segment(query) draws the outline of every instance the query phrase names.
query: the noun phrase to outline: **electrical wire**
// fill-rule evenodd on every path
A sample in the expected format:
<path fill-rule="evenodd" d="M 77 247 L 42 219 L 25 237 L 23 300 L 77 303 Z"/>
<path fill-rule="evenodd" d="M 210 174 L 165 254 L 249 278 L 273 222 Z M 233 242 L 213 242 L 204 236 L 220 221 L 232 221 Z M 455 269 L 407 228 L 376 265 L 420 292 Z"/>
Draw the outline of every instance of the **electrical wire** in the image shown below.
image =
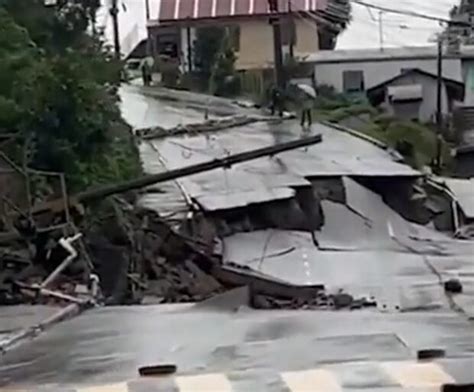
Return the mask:
<path fill-rule="evenodd" d="M 443 18 L 421 13 L 414 11 L 384 7 L 371 4 L 361 0 L 350 0 L 352 3 L 361 5 L 370 8 L 389 13 L 407 16 L 419 18 L 427 20 L 435 21 L 444 23 L 458 25 L 467 27 L 471 27 L 471 24 L 465 22 L 459 21 L 453 21 L 449 19 Z"/>
<path fill-rule="evenodd" d="M 316 17 L 314 13 L 307 11 L 299 10 L 295 7 L 294 15 L 295 15 L 304 23 L 312 27 L 315 31 L 319 31 L 318 26 L 310 21 L 309 19 L 319 22 L 322 17 Z M 385 43 L 391 46 L 407 46 L 406 43 L 398 40 L 393 40 L 392 37 L 387 36 L 388 32 L 384 31 L 383 35 Z M 390 30 L 395 28 L 398 30 L 403 30 L 402 26 L 398 24 L 391 24 L 387 21 L 385 21 L 384 26 L 386 30 Z M 374 25 L 372 26 L 378 29 L 378 21 L 376 20 L 364 19 L 363 21 L 357 20 L 366 24 Z M 404 30 L 433 31 L 433 28 L 425 27 L 426 28 L 416 27 L 408 27 Z M 295 5 L 294 2 L 290 0 L 289 4 Z M 367 8 L 368 10 L 371 8 Z"/>

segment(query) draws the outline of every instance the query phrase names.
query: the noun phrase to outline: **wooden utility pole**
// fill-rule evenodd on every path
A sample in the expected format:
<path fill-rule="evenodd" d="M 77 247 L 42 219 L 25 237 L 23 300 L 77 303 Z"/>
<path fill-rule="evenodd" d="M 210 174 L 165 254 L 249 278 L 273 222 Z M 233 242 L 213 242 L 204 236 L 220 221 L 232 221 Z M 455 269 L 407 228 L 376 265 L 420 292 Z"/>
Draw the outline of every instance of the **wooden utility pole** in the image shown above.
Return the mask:
<path fill-rule="evenodd" d="M 439 170 L 442 164 L 441 160 L 442 158 L 442 137 L 443 125 L 442 104 L 442 100 L 443 74 L 443 44 L 441 36 L 438 39 L 437 48 L 438 46 L 437 55 L 437 89 L 436 112 L 437 140 L 436 159 L 436 166 Z"/>
<path fill-rule="evenodd" d="M 255 150 L 247 151 L 228 156 L 224 158 L 217 158 L 213 160 L 176 169 L 152 175 L 147 175 L 128 181 L 116 184 L 108 185 L 98 188 L 87 190 L 68 198 L 69 206 L 79 206 L 79 203 L 86 203 L 116 194 L 127 192 L 131 190 L 143 188 L 155 184 L 177 179 L 188 176 L 209 171 L 220 168 L 229 168 L 233 165 L 264 157 L 273 156 L 280 153 L 317 144 L 322 142 L 322 136 L 320 134 L 283 143 L 260 148 Z M 33 216 L 49 212 L 59 213 L 64 209 L 63 200 L 52 200 L 35 206 L 32 210 Z M 9 233 L 0 233 L 0 244 L 7 244 L 22 237 L 18 232 L 11 232 Z"/>
<path fill-rule="evenodd" d="M 442 87 L 443 59 L 442 61 L 443 53 L 443 49 L 442 40 L 440 36 L 437 44 L 438 48 L 437 53 L 437 94 L 436 119 L 436 123 L 439 131 L 441 131 L 442 123 Z"/>
<path fill-rule="evenodd" d="M 150 57 L 154 58 L 154 40 L 152 34 L 150 33 L 150 29 L 148 24 L 150 20 L 151 16 L 150 5 L 149 0 L 144 0 L 145 2 L 145 11 L 146 21 L 145 25 L 147 30 L 147 45 L 146 43 L 147 56 Z"/>
<path fill-rule="evenodd" d="M 282 43 L 280 18 L 279 11 L 278 0 L 268 0 L 270 12 L 275 14 L 270 17 L 270 22 L 273 28 L 274 46 L 275 79 L 277 87 L 282 92 L 285 88 L 285 78 L 283 66 L 283 62 Z"/>
<path fill-rule="evenodd" d="M 149 21 L 150 19 L 150 13 L 151 15 L 150 9 L 150 5 L 149 0 L 145 0 L 145 6 L 146 16 L 146 20 Z"/>
<path fill-rule="evenodd" d="M 187 49 L 187 51 L 188 72 L 192 73 L 193 68 L 192 41 L 191 32 L 191 28 L 189 24 L 188 24 L 186 28 Z"/>
<path fill-rule="evenodd" d="M 119 31 L 119 26 L 118 15 L 119 11 L 118 6 L 118 0 L 112 0 L 111 7 L 109 11 L 112 18 L 113 29 L 114 49 L 115 57 L 120 60 L 121 58 L 120 38 Z"/>
<path fill-rule="evenodd" d="M 287 142 L 244 152 L 228 156 L 224 158 L 219 158 L 206 162 L 192 165 L 152 175 L 148 175 L 118 184 L 109 185 L 96 189 L 88 190 L 73 196 L 73 199 L 79 202 L 86 202 L 101 199 L 112 195 L 146 187 L 151 185 L 184 177 L 220 168 L 230 168 L 232 165 L 264 157 L 275 155 L 279 153 L 317 144 L 322 142 L 322 135 L 316 135 Z"/>
<path fill-rule="evenodd" d="M 294 55 L 295 35 L 295 30 L 296 28 L 295 23 L 292 12 L 292 0 L 288 0 L 288 13 L 289 23 L 291 30 L 291 35 L 290 39 L 289 52 L 291 59 L 294 59 Z"/>

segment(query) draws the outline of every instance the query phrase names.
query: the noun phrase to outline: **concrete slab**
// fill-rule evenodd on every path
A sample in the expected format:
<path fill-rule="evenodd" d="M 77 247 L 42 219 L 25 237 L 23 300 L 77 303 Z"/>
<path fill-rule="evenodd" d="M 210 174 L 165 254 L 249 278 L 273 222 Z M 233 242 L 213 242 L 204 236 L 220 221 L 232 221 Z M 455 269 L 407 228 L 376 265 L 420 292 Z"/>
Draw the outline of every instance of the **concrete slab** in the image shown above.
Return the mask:
<path fill-rule="evenodd" d="M 263 189 L 251 191 L 237 192 L 216 194 L 199 196 L 195 198 L 198 204 L 206 211 L 214 212 L 221 210 L 226 210 L 234 208 L 241 208 L 253 204 L 261 204 L 266 202 L 282 200 L 287 200 L 293 198 L 295 194 L 294 190 L 290 188 L 274 188 L 272 189 Z"/>

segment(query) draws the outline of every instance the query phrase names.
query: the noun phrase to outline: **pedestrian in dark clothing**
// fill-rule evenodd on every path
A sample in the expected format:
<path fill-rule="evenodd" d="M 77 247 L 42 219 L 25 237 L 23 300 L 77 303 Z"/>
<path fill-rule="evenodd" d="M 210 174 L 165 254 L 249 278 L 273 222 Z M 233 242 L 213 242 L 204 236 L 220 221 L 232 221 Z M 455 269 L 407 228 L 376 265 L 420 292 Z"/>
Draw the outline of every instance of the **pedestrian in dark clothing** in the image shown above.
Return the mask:
<path fill-rule="evenodd" d="M 301 125 L 304 129 L 306 122 L 309 128 L 312 126 L 312 102 L 309 100 L 307 100 L 303 102 L 303 108 L 301 118 Z"/>
<path fill-rule="evenodd" d="M 279 116 L 283 118 L 283 104 L 282 99 L 283 101 L 282 95 L 279 89 L 275 87 L 272 89 L 271 98 L 271 114 L 274 115 L 278 111 Z"/>
<path fill-rule="evenodd" d="M 149 86 L 151 83 L 151 72 L 147 62 L 145 61 L 144 61 L 141 67 L 141 69 L 143 84 L 145 86 Z"/>

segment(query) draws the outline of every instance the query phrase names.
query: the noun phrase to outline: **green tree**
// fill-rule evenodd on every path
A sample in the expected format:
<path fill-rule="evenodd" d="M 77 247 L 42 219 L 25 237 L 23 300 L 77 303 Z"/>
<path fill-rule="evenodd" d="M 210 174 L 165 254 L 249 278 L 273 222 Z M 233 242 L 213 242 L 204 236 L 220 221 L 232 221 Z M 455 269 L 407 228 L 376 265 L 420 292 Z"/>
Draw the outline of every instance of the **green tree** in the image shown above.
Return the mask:
<path fill-rule="evenodd" d="M 124 129 L 118 106 L 117 86 L 119 82 L 120 64 L 116 62 L 100 36 L 93 36 L 88 33 L 90 19 L 99 5 L 97 0 L 58 0 L 57 6 L 46 8 L 41 0 L 4 0 L 0 12 L 0 130 L 19 133 L 26 139 L 33 140 L 30 165 L 39 169 L 65 172 L 72 184 L 79 187 L 91 183 L 91 177 L 94 181 L 114 179 L 111 173 L 122 176 L 116 167 L 112 170 L 105 164 L 111 160 L 103 158 L 112 151 L 117 151 L 117 142 L 130 150 L 130 163 L 136 160 L 136 152 L 132 148 L 124 131 L 118 139 L 116 129 Z M 98 166 L 106 175 L 102 177 Z"/>
<path fill-rule="evenodd" d="M 207 28 L 198 29 L 196 42 L 194 47 L 195 55 L 195 66 L 198 70 L 199 75 L 201 79 L 206 82 L 206 88 L 210 93 L 218 95 L 231 95 L 237 92 L 237 81 L 235 77 L 235 65 L 236 57 L 232 34 L 236 33 L 232 28 L 214 27 L 205 27 Z"/>
<path fill-rule="evenodd" d="M 197 35 L 194 47 L 194 64 L 200 75 L 203 80 L 210 80 L 219 50 L 220 50 L 222 41 L 223 29 L 219 27 L 206 27 L 197 29 Z"/>
<path fill-rule="evenodd" d="M 453 43 L 472 44 L 474 43 L 474 37 L 472 33 L 471 20 L 474 15 L 474 0 L 458 0 L 458 5 L 453 6 L 450 12 L 450 18 L 452 22 L 458 22 L 449 25 L 444 31 L 441 36 L 446 42 L 453 44 Z"/>

